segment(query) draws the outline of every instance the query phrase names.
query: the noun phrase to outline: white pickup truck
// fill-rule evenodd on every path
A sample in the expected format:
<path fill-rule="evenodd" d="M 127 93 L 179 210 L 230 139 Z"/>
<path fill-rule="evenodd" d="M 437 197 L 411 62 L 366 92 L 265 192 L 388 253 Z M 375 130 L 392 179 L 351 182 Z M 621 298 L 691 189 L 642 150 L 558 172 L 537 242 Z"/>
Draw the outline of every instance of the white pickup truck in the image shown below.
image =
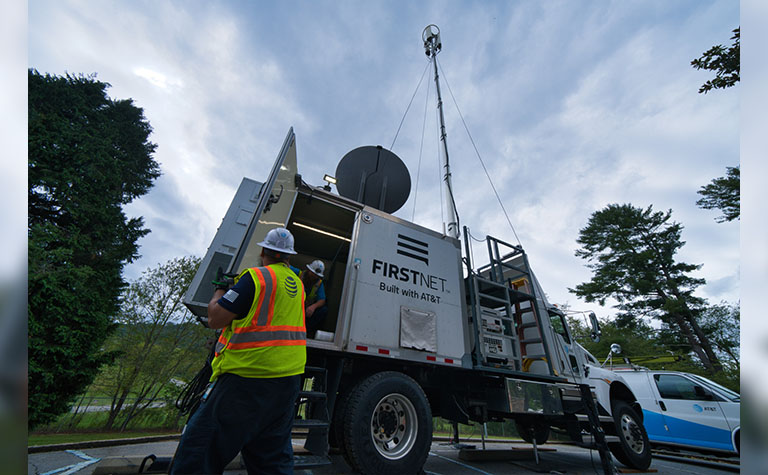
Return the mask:
<path fill-rule="evenodd" d="M 636 368 L 622 369 L 614 368 L 614 372 L 621 375 L 628 384 L 642 407 L 644 424 L 651 444 L 673 446 L 701 451 L 735 454 L 740 453 L 740 395 L 710 380 L 698 375 L 682 372 Z"/>

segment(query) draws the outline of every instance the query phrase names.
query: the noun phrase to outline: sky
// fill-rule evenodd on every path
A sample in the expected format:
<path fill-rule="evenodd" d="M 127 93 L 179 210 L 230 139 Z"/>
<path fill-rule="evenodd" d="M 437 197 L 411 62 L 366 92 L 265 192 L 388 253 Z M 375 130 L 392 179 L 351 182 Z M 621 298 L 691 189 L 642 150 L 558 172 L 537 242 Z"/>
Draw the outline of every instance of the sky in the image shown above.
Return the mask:
<path fill-rule="evenodd" d="M 155 155 L 163 173 L 150 192 L 125 208 L 128 216 L 143 216 L 151 233 L 139 241 L 141 258 L 125 267 L 125 279 L 137 279 L 143 270 L 181 255 L 204 255 L 243 176 L 264 181 L 290 127 L 296 131 L 299 171 L 308 183 L 320 186 L 346 152 L 363 145 L 381 145 L 394 151 L 409 168 L 412 184 L 410 199 L 395 215 L 436 230 L 442 229 L 438 168 L 438 141 L 434 82 L 421 41 L 422 29 L 432 23 L 440 27 L 443 47 L 438 56 L 452 176 L 460 220 L 477 237 L 490 235 L 511 243 L 521 242 L 550 301 L 610 318 L 614 310 L 582 302 L 567 291 L 592 276 L 584 261 L 574 255 L 578 235 L 592 213 L 614 202 L 667 211 L 684 226 L 679 260 L 703 266 L 694 274 L 708 281 L 697 293 L 713 303 L 739 301 L 739 222 L 716 223 L 718 212 L 697 208 L 698 189 L 739 162 L 739 86 L 699 95 L 698 88 L 714 74 L 693 69 L 689 63 L 715 44 L 731 45 L 731 31 L 739 25 L 739 4 L 733 1 L 667 0 L 622 1 L 280 2 L 258 2 L 33 0 L 28 9 L 28 67 L 50 74 L 97 74 L 114 99 L 132 98 L 154 129 L 150 140 L 158 145 Z M 482 169 L 473 141 L 511 220 L 512 231 Z"/>

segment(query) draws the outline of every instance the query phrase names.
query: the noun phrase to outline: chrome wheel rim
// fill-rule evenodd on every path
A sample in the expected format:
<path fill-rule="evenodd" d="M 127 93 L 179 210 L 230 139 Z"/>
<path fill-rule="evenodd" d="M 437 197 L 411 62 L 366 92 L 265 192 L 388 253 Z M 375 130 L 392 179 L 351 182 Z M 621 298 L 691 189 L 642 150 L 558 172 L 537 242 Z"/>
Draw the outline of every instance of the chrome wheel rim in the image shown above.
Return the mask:
<path fill-rule="evenodd" d="M 620 421 L 621 436 L 631 450 L 637 454 L 642 454 L 645 448 L 645 444 L 642 435 L 641 429 L 639 426 L 631 416 L 627 414 L 623 414 Z"/>
<path fill-rule="evenodd" d="M 409 399 L 399 393 L 393 393 L 382 398 L 377 404 L 373 412 L 370 424 L 371 436 L 375 447 L 379 454 L 390 460 L 397 460 L 407 455 L 415 443 L 418 432 L 418 424 L 416 411 Z"/>

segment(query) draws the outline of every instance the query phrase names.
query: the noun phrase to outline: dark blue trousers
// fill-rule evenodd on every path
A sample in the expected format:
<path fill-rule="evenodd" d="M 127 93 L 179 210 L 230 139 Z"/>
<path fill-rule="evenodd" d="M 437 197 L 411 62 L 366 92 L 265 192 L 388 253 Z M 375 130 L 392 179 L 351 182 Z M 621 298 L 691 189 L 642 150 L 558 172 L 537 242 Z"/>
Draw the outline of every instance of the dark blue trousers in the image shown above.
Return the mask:
<path fill-rule="evenodd" d="M 227 465 L 241 451 L 248 474 L 293 474 L 293 454 L 291 440 L 291 432 L 294 416 L 294 406 L 300 386 L 300 375 L 280 378 L 246 378 L 226 373 L 218 378 L 211 392 L 189 421 L 182 435 L 170 470 L 170 474 L 221 474 Z"/>
<path fill-rule="evenodd" d="M 314 338 L 317 331 L 323 324 L 328 313 L 328 307 L 329 306 L 325 305 L 315 310 L 312 316 L 306 319 L 306 327 L 307 337 Z"/>

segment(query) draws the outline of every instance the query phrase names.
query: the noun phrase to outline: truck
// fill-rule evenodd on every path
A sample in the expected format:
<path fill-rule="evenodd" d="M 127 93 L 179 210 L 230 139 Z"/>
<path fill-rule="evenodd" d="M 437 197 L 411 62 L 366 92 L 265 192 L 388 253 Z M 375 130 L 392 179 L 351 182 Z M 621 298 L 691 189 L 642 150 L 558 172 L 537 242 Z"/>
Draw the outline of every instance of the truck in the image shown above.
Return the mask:
<path fill-rule="evenodd" d="M 347 180 L 386 185 L 345 196 L 331 192 L 330 186 L 308 185 L 298 172 L 295 134 L 291 127 L 265 182 L 244 178 L 184 298 L 185 305 L 204 322 L 213 287 L 210 283 L 219 268 L 233 272 L 260 265 L 260 242 L 274 227 L 286 227 L 295 237 L 297 253 L 290 262 L 299 269 L 318 258 L 326 263 L 325 282 L 329 310 L 323 326 L 307 343 L 307 383 L 297 403 L 305 405 L 293 427 L 308 430 L 305 446 L 316 462 L 327 459 L 330 445 L 342 452 L 350 466 L 363 473 L 419 473 L 427 459 L 432 439 L 432 417 L 439 417 L 462 424 L 513 420 L 523 438 L 535 445 L 545 443 L 551 430 L 561 432 L 580 445 L 599 448 L 607 474 L 613 471 L 609 450 L 622 465 L 645 470 L 651 463 L 650 444 L 643 425 L 643 413 L 638 399 L 621 376 L 597 365 L 574 339 L 563 312 L 549 303 L 522 247 L 486 235 L 487 263 L 474 263 L 469 228 L 463 227 L 463 239 L 429 229 L 380 209 L 387 200 L 386 149 L 369 147 L 377 167 L 352 170 Z M 592 316 L 592 336 L 599 338 L 598 320 Z"/>
<path fill-rule="evenodd" d="M 644 425 L 652 445 L 716 453 L 720 455 L 732 456 L 740 454 L 740 395 L 702 376 L 686 372 L 662 370 L 653 370 L 632 365 L 633 366 L 614 370 L 622 376 L 637 397 L 643 412 Z"/>
<path fill-rule="evenodd" d="M 185 296 L 184 304 L 204 323 L 213 288 L 210 283 L 221 268 L 232 274 L 260 265 L 260 243 L 271 228 L 284 227 L 294 234 L 298 254 L 291 257 L 291 265 L 301 268 L 318 259 L 326 263 L 324 280 L 328 309 L 323 326 L 307 342 L 307 364 L 294 429 L 306 431 L 305 449 L 312 455 L 294 458 L 299 468 L 326 461 L 331 446 L 339 450 L 352 468 L 365 474 L 420 473 L 428 457 L 432 439 L 432 418 L 438 416 L 456 423 L 513 420 L 523 439 L 536 446 L 547 441 L 550 431 L 559 431 L 582 446 L 598 448 L 606 474 L 614 471 L 611 453 L 623 464 L 640 470 L 650 466 L 651 452 L 639 402 L 621 376 L 591 363 L 585 350 L 574 340 L 563 313 L 549 303 L 522 247 L 489 235 L 484 238 L 488 258 L 475 263 L 471 241 L 475 239 L 467 226 L 460 229 L 453 193 L 436 55 L 442 47 L 438 26 L 428 25 L 422 34 L 425 51 L 433 66 L 440 122 L 442 202 L 447 218 L 441 233 L 394 215 L 410 193 L 410 174 L 398 156 L 380 146 L 364 146 L 347 153 L 326 186 L 311 186 L 299 175 L 295 135 L 291 127 L 265 182 L 244 178 Z M 599 324 L 592 316 L 592 333 L 599 338 Z M 335 182 L 338 193 L 333 193 L 330 183 Z"/>

